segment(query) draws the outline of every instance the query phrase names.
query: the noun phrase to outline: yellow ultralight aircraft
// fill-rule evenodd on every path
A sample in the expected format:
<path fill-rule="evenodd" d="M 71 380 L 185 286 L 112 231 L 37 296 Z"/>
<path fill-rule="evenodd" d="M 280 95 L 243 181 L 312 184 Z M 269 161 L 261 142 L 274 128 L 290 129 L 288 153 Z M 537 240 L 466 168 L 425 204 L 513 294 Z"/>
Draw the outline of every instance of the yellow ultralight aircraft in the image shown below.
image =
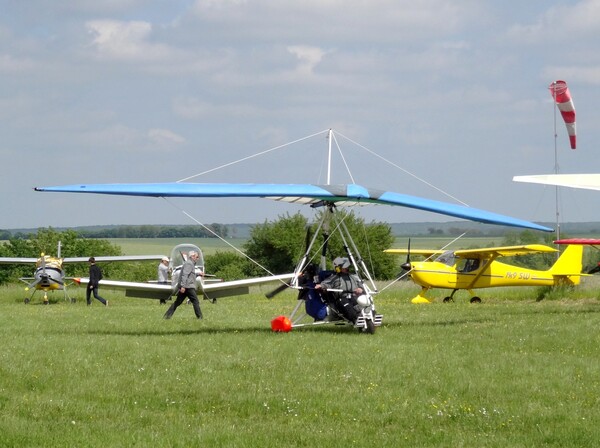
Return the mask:
<path fill-rule="evenodd" d="M 454 294 L 459 290 L 467 290 L 471 295 L 470 303 L 480 303 L 481 299 L 474 293 L 473 289 L 508 286 L 552 286 L 561 284 L 574 285 L 579 284 L 582 270 L 583 246 L 569 245 L 552 267 L 547 270 L 535 270 L 507 264 L 496 261 L 497 257 L 516 256 L 537 253 L 556 252 L 556 249 L 544 245 L 535 244 L 527 245 L 458 250 L 427 250 L 389 249 L 384 252 L 396 254 L 407 254 L 407 261 L 402 266 L 415 283 L 422 287 L 420 293 L 412 299 L 412 303 L 430 303 L 430 299 L 425 296 L 431 288 L 453 289 L 452 293 L 442 301 L 447 302 L 453 301 Z M 411 262 L 409 257 L 414 254 L 425 256 L 426 261 Z"/>

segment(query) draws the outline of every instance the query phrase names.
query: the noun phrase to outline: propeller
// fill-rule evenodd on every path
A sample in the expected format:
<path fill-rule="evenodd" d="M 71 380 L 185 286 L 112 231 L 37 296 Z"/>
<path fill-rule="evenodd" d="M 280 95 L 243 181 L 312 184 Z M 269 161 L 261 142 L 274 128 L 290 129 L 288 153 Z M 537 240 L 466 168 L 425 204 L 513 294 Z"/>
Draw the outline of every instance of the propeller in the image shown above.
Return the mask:
<path fill-rule="evenodd" d="M 409 237 L 408 241 L 407 256 L 405 263 L 404 262 L 401 266 L 402 269 L 406 271 L 410 271 L 412 267 L 411 264 L 410 259 L 410 255 L 411 241 Z"/>
<path fill-rule="evenodd" d="M 290 285 L 286 283 L 282 283 L 282 284 L 270 292 L 269 292 L 265 294 L 266 298 L 270 299 L 274 297 L 289 287 Z M 305 236 L 305 253 L 304 258 L 308 256 L 307 252 L 309 248 L 311 236 L 311 230 L 309 225 Z"/>
<path fill-rule="evenodd" d="M 39 284 L 42 280 L 43 279 L 38 279 L 33 282 L 29 284 L 25 287 L 25 291 L 29 291 L 31 288 L 35 288 L 37 284 Z"/>
<path fill-rule="evenodd" d="M 37 275 L 38 270 L 36 270 L 36 276 L 37 278 L 24 289 L 27 291 L 31 289 L 31 288 L 35 288 L 38 284 L 48 280 L 49 276 L 46 272 L 46 260 L 45 255 L 42 251 L 40 258 L 40 267 L 37 269 L 41 269 L 41 274 Z"/>
<path fill-rule="evenodd" d="M 284 283 L 273 290 L 272 291 L 265 294 L 266 298 L 270 299 L 274 297 L 289 287 L 289 285 Z"/>

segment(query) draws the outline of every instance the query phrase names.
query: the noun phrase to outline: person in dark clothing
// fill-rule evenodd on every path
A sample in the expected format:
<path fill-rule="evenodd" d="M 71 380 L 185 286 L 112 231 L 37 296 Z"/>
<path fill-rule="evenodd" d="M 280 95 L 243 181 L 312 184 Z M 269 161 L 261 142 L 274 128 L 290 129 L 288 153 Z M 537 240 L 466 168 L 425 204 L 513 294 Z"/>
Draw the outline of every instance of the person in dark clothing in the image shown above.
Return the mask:
<path fill-rule="evenodd" d="M 331 303 L 337 311 L 349 321 L 355 323 L 359 315 L 357 308 L 357 298 L 366 291 L 363 284 L 358 276 L 349 273 L 349 269 L 351 264 L 349 259 L 344 257 L 338 257 L 333 261 L 335 273 L 319 283 L 315 288 L 324 292 L 326 297 L 330 297 Z M 335 292 L 327 290 L 336 290 Z"/>
<path fill-rule="evenodd" d="M 166 312 L 163 319 L 170 319 L 176 310 L 183 302 L 187 297 L 193 305 L 194 313 L 199 320 L 203 318 L 196 291 L 196 275 L 195 264 L 199 257 L 198 253 L 194 251 L 190 251 L 187 258 L 182 266 L 178 284 L 179 287 L 176 299 Z"/>
<path fill-rule="evenodd" d="M 102 278 L 102 273 L 99 267 L 95 263 L 95 258 L 91 256 L 88 260 L 90 264 L 89 273 L 89 280 L 88 287 L 86 291 L 86 297 L 87 305 L 91 305 L 91 294 L 105 306 L 108 306 L 108 301 L 103 298 L 98 294 L 98 290 L 99 282 Z"/>

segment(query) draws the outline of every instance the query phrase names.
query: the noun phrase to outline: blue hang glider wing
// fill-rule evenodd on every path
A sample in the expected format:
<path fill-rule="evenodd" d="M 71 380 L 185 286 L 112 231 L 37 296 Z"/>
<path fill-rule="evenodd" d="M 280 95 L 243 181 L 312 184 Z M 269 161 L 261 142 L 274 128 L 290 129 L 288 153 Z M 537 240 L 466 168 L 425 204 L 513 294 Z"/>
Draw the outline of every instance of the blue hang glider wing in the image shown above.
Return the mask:
<path fill-rule="evenodd" d="M 98 184 L 45 187 L 36 187 L 35 191 L 50 192 L 88 193 L 119 195 L 159 197 L 210 197 L 214 198 L 231 197 L 257 197 L 292 203 L 317 205 L 324 202 L 343 206 L 377 204 L 400 206 L 427 211 L 482 223 L 524 228 L 552 232 L 553 229 L 530 222 L 474 208 L 397 193 L 366 188 L 357 184 L 337 185 L 288 184 L 253 184 L 207 183 L 144 183 L 142 184 Z"/>

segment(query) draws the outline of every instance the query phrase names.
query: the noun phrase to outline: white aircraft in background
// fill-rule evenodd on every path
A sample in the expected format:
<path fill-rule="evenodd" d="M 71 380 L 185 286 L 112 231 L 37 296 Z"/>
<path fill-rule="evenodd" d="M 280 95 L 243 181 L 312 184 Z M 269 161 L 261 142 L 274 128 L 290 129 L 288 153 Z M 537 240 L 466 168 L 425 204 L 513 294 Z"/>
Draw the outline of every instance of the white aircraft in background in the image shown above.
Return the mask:
<path fill-rule="evenodd" d="M 100 286 L 112 289 L 125 290 L 126 297 L 157 299 L 164 303 L 177 293 L 180 274 L 182 266 L 190 251 L 198 252 L 199 257 L 196 263 L 197 283 L 197 291 L 203 294 L 204 298 L 214 302 L 218 298 L 248 294 L 250 286 L 276 282 L 289 282 L 293 278 L 293 273 L 230 281 L 222 281 L 218 279 L 206 279 L 207 276 L 204 271 L 204 258 L 202 252 L 195 244 L 179 244 L 172 249 L 171 256 L 169 260 L 169 270 L 171 274 L 171 281 L 166 284 L 160 284 L 155 281 L 147 282 L 134 282 L 102 279 L 99 283 Z M 77 278 L 72 280 L 79 284 L 85 285 L 89 284 L 89 278 Z"/>
<path fill-rule="evenodd" d="M 33 293 L 24 299 L 24 303 L 29 303 L 37 291 L 43 291 L 43 304 L 49 304 L 48 291 L 63 290 L 65 299 L 75 303 L 75 299 L 69 298 L 65 282 L 74 278 L 65 277 L 63 265 L 74 263 L 83 263 L 88 262 L 89 257 L 71 257 L 61 258 L 61 244 L 59 241 L 58 246 L 57 256 L 55 257 L 43 254 L 38 258 L 16 257 L 0 257 L 0 264 L 31 264 L 35 265 L 35 269 L 33 277 L 23 277 L 19 279 L 27 284 L 26 291 L 33 289 Z M 142 256 L 99 256 L 95 257 L 96 262 L 134 261 L 159 260 L 163 257 L 159 255 L 144 255 Z"/>

